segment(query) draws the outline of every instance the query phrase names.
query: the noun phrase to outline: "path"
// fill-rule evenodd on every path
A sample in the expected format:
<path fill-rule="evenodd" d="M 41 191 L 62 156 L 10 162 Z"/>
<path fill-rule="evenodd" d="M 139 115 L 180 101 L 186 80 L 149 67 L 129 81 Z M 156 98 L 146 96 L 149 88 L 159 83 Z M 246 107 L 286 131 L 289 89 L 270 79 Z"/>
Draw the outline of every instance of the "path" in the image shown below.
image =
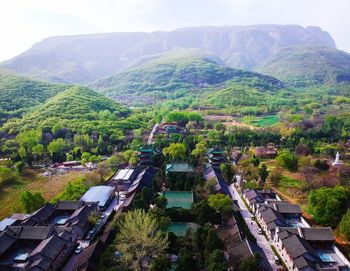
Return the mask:
<path fill-rule="evenodd" d="M 268 261 L 272 270 L 275 271 L 282 267 L 283 266 L 277 265 L 276 265 L 274 261 L 273 256 L 275 256 L 274 252 L 272 251 L 271 244 L 265 237 L 263 234 L 258 234 L 257 231 L 258 227 L 259 227 L 255 221 L 256 220 L 251 219 L 250 213 L 243 201 L 234 185 L 232 184 L 229 188 L 231 195 L 233 200 L 236 200 L 240 208 L 240 212 L 251 232 L 253 234 L 257 241 L 258 246 L 262 249 L 265 254 Z"/>
<path fill-rule="evenodd" d="M 159 123 L 156 123 L 153 128 L 149 136 L 147 143 L 147 145 L 151 145 L 152 143 L 154 134 L 159 125 Z"/>

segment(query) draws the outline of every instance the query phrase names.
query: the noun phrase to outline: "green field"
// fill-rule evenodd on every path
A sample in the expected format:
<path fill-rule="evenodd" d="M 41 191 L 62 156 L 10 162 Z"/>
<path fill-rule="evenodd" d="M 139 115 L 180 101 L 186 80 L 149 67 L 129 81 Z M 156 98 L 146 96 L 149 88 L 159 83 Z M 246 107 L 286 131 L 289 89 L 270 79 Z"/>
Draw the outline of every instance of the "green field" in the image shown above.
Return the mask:
<path fill-rule="evenodd" d="M 189 229 L 194 230 L 198 227 L 198 225 L 194 223 L 183 223 L 173 222 L 169 225 L 168 230 L 168 231 L 173 233 L 177 236 L 181 236 L 182 237 L 186 235 L 186 233 Z"/>
<path fill-rule="evenodd" d="M 193 192 L 189 191 L 168 191 L 163 193 L 164 196 L 167 200 L 167 208 L 178 208 L 191 209 L 193 201 Z"/>
<path fill-rule="evenodd" d="M 251 125 L 259 127 L 266 127 L 274 125 L 278 123 L 279 121 L 279 117 L 276 115 L 265 115 L 267 116 L 257 117 L 253 116 L 245 117 L 243 119 L 244 122 Z"/>

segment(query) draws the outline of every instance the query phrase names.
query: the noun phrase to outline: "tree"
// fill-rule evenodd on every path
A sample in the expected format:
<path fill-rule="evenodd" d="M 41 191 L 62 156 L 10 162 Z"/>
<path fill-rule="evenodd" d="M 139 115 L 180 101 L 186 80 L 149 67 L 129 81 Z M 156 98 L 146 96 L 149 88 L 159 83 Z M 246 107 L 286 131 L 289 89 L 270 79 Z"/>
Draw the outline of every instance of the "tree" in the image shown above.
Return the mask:
<path fill-rule="evenodd" d="M 208 199 L 209 206 L 213 208 L 218 212 L 219 212 L 224 216 L 225 216 L 231 212 L 232 208 L 232 201 L 228 195 L 225 195 L 220 193 L 218 194 L 210 195 Z"/>
<path fill-rule="evenodd" d="M 254 271 L 259 270 L 259 267 L 260 255 L 256 253 L 253 253 L 255 254 L 251 256 L 245 260 L 240 264 L 239 269 L 241 271 Z"/>
<path fill-rule="evenodd" d="M 225 181 L 231 182 L 235 174 L 235 169 L 233 165 L 229 163 L 224 163 L 226 164 L 221 164 L 220 167 L 221 170 L 224 178 L 227 180 Z"/>
<path fill-rule="evenodd" d="M 267 166 L 264 164 L 262 164 L 261 168 L 259 169 L 259 173 L 260 179 L 263 180 L 261 181 L 265 183 L 266 180 L 269 174 L 267 170 Z"/>
<path fill-rule="evenodd" d="M 228 269 L 228 263 L 222 250 L 218 249 L 216 249 L 210 254 L 208 262 L 208 271 L 227 271 Z"/>
<path fill-rule="evenodd" d="M 294 172 L 298 170 L 298 160 L 296 156 L 292 153 L 286 150 L 284 150 L 277 156 L 276 160 L 279 165 L 280 166 L 286 169 Z"/>
<path fill-rule="evenodd" d="M 161 254 L 152 260 L 150 267 L 150 271 L 165 271 L 170 270 L 171 266 L 171 263 L 169 257 L 166 255 Z"/>
<path fill-rule="evenodd" d="M 96 212 L 92 212 L 88 217 L 88 221 L 90 225 L 90 226 L 95 227 L 97 225 L 98 221 L 100 218 L 99 214 Z"/>
<path fill-rule="evenodd" d="M 205 224 L 206 223 L 216 224 L 220 224 L 220 216 L 218 216 L 216 211 L 214 208 L 210 207 L 207 200 L 203 200 L 199 202 L 194 204 L 193 205 L 192 212 L 196 218 L 196 222 L 201 225 Z"/>
<path fill-rule="evenodd" d="M 191 154 L 196 157 L 198 158 L 199 157 L 203 156 L 207 151 L 207 143 L 205 141 L 201 141 L 197 143 L 195 148 L 192 152 Z"/>
<path fill-rule="evenodd" d="M 180 249 L 180 253 L 177 268 L 176 266 L 176 271 L 189 271 L 187 270 L 195 271 L 197 270 L 196 263 L 193 252 L 191 252 L 187 247 Z"/>
<path fill-rule="evenodd" d="M 208 260 L 210 253 L 217 249 L 224 249 L 224 245 L 220 238 L 218 236 L 215 230 L 211 228 L 210 228 L 207 235 L 206 242 L 206 249 L 208 257 L 207 258 Z"/>
<path fill-rule="evenodd" d="M 163 154 L 166 156 L 170 157 L 171 160 L 181 160 L 185 159 L 186 155 L 186 148 L 184 144 L 182 143 L 171 143 L 169 146 L 169 147 L 163 149 Z"/>
<path fill-rule="evenodd" d="M 35 211 L 41 207 L 44 204 L 45 200 L 40 192 L 35 192 L 25 191 L 21 193 L 21 195 L 20 199 L 22 204 L 24 208 L 27 213 L 31 213 Z"/>
<path fill-rule="evenodd" d="M 277 187 L 280 182 L 282 178 L 282 172 L 281 168 L 277 167 L 270 175 L 270 180 L 272 185 L 276 187 Z"/>
<path fill-rule="evenodd" d="M 138 270 L 142 270 L 142 261 L 147 257 L 158 255 L 166 249 L 168 245 L 168 238 L 158 231 L 158 225 L 156 219 L 143 210 L 136 209 L 136 210 L 128 212 L 122 220 L 118 223 L 119 231 L 116 240 L 116 247 L 123 255 L 122 259 L 127 266 Z"/>
<path fill-rule="evenodd" d="M 117 169 L 119 166 L 120 165 L 125 162 L 124 156 L 122 154 L 118 153 L 112 156 L 107 160 L 106 161 L 107 166 L 112 168 L 113 169 Z"/>
<path fill-rule="evenodd" d="M 315 221 L 325 226 L 331 226 L 335 227 L 344 213 L 346 212 L 348 205 L 349 200 L 348 199 L 349 194 L 346 188 L 342 186 L 337 186 L 334 188 L 323 187 L 319 189 L 311 191 L 308 198 L 308 203 L 309 209 Z"/>
<path fill-rule="evenodd" d="M 345 239 L 350 240 L 350 210 L 349 208 L 342 218 L 339 225 L 339 229 L 341 234 Z"/>

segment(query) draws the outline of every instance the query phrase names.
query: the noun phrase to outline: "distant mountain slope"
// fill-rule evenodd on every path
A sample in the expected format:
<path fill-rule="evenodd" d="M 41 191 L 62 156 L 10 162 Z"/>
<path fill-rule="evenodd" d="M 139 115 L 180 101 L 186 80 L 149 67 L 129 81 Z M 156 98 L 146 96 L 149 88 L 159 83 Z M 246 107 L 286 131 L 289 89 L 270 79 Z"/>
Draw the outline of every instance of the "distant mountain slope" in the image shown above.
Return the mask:
<path fill-rule="evenodd" d="M 0 119 L 23 115 L 22 114 L 31 107 L 42 104 L 48 99 L 63 91 L 70 86 L 64 85 L 52 84 L 42 81 L 35 80 L 28 78 L 16 75 L 9 72 L 0 70 Z"/>
<path fill-rule="evenodd" d="M 131 33 L 114 33 L 53 37 L 35 44 L 32 48 L 18 56 L 1 64 L 5 68 L 23 74 L 58 82 L 77 83 L 88 83 L 103 77 L 112 75 L 143 57 L 166 52 L 175 48 L 197 48 L 207 54 L 214 55 L 222 60 L 227 65 L 235 68 L 252 69 L 262 63 L 285 46 L 312 45 L 320 45 L 335 48 L 335 43 L 329 34 L 317 27 L 310 27 L 304 28 L 297 25 L 257 25 L 251 26 L 205 27 L 184 28 L 168 32 L 159 31 L 150 33 L 135 32 Z"/>
<path fill-rule="evenodd" d="M 90 89 L 84 87 L 74 86 L 70 88 L 50 99 L 44 104 L 36 108 L 36 110 L 28 114 L 24 115 L 22 119 L 15 119 L 4 124 L 5 131 L 11 129 L 15 131 L 28 128 L 45 127 L 63 127 L 71 129 L 75 131 L 89 132 L 94 131 L 109 131 L 120 128 L 117 121 L 130 115 L 130 110 L 114 101 L 107 98 Z"/>
<path fill-rule="evenodd" d="M 328 84 L 350 83 L 350 54 L 339 50 L 323 47 L 295 47 L 291 48 L 286 48 L 274 56 L 264 64 L 256 69 L 257 71 L 267 75 L 273 76 L 293 86 L 301 87 L 313 85 Z"/>
<path fill-rule="evenodd" d="M 243 81 L 260 80 L 265 88 L 270 88 L 281 87 L 282 83 L 278 80 L 274 78 L 249 71 L 235 69 L 222 65 L 215 57 L 206 55 L 195 49 L 178 49 L 144 61 L 139 65 L 116 74 L 116 75 L 99 80 L 90 85 L 93 88 L 97 89 L 108 96 L 110 96 L 120 100 L 120 97 L 135 96 L 139 96 L 147 99 L 151 97 L 158 98 L 166 97 L 166 95 L 185 95 L 197 90 L 224 83 L 229 80 Z"/>

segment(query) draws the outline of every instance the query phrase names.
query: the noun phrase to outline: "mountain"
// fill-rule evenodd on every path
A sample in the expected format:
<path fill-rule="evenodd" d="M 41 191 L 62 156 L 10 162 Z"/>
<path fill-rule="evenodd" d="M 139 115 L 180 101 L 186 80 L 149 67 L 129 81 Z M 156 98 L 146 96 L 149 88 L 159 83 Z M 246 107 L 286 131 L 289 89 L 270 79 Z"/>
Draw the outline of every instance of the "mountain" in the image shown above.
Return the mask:
<path fill-rule="evenodd" d="M 44 103 L 48 99 L 63 91 L 70 86 L 64 85 L 53 84 L 42 81 L 35 80 L 28 78 L 16 75 L 7 71 L 0 70 L 0 114 L 1 122 L 8 118 L 21 116 L 25 112 L 30 108 Z"/>
<path fill-rule="evenodd" d="M 344 84 L 350 84 L 350 54 L 339 50 L 325 47 L 309 47 L 298 47 L 286 48 L 282 50 L 265 63 L 256 69 L 258 72 L 275 77 L 293 86 L 300 87 L 325 84 L 330 85 L 346 83 Z"/>
<path fill-rule="evenodd" d="M 142 32 L 94 34 L 86 35 L 60 36 L 48 38 L 36 44 L 29 50 L 14 58 L 2 63 L 1 67 L 18 73 L 56 82 L 75 83 L 88 83 L 103 77 L 112 75 L 138 61 L 144 57 L 148 57 L 178 48 L 197 48 L 207 54 L 213 55 L 220 59 L 227 65 L 235 68 L 246 69 L 252 69 L 261 64 L 282 48 L 288 46 L 311 45 L 320 45 L 335 48 L 335 44 L 331 36 L 326 32 L 317 27 L 304 27 L 296 25 L 255 25 L 249 26 L 199 27 L 177 29 L 169 32 L 160 31 L 148 33 Z"/>
<path fill-rule="evenodd" d="M 158 99 L 176 97 L 182 96 L 191 93 L 196 90 L 204 89 L 213 86 L 224 83 L 229 80 L 243 81 L 260 80 L 269 87 L 281 87 L 282 83 L 278 80 L 274 78 L 249 71 L 240 70 L 231 68 L 224 65 L 215 57 L 204 54 L 199 49 L 177 49 L 149 59 L 144 59 L 137 65 L 124 71 L 117 73 L 116 75 L 98 80 L 89 86 L 97 90 L 120 101 L 133 104 L 136 102 L 151 102 Z"/>
<path fill-rule="evenodd" d="M 120 128 L 118 121 L 130 115 L 130 110 L 114 101 L 109 99 L 102 95 L 92 90 L 85 87 L 73 86 L 51 98 L 44 104 L 37 107 L 31 112 L 24 115 L 22 119 L 13 119 L 5 123 L 3 127 L 4 131 L 10 130 L 17 131 L 23 129 L 41 127 L 64 127 L 76 131 L 86 132 L 97 131 L 106 133 Z"/>

